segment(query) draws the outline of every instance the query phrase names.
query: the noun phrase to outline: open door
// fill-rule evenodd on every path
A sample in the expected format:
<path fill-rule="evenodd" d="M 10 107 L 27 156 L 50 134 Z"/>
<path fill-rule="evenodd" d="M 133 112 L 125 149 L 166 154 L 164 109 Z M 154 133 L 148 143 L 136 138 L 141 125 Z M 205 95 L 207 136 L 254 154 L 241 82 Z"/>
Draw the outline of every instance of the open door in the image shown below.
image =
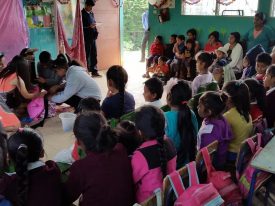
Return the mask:
<path fill-rule="evenodd" d="M 99 24 L 97 28 L 99 32 L 99 35 L 97 41 L 98 63 L 98 70 L 107 69 L 113 65 L 120 65 L 121 63 L 120 35 L 120 7 L 113 4 L 113 0 L 97 0 L 95 6 L 93 10 L 97 23 Z"/>

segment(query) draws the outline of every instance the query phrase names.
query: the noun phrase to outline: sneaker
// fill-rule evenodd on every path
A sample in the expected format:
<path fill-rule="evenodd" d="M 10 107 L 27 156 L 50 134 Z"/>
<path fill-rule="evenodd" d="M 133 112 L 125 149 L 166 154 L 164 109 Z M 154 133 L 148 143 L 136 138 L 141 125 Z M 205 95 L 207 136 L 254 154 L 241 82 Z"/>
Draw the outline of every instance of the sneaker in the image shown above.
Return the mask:
<path fill-rule="evenodd" d="M 92 73 L 92 77 L 96 78 L 97 77 L 101 77 L 103 76 L 98 73 Z"/>

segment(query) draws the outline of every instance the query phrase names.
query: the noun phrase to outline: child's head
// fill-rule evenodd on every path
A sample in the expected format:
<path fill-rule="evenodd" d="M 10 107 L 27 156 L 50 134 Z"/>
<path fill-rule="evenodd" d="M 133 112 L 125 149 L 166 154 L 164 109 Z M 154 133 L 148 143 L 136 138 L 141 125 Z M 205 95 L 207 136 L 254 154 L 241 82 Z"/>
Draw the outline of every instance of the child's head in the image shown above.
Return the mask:
<path fill-rule="evenodd" d="M 159 108 L 152 106 L 143 106 L 136 111 L 135 120 L 136 127 L 137 129 L 145 140 L 157 140 L 159 144 L 160 155 L 161 167 L 163 177 L 165 177 L 167 173 L 167 159 L 165 145 L 164 141 L 165 127 L 165 118 L 163 112 Z"/>
<path fill-rule="evenodd" d="M 194 50 L 195 48 L 195 41 L 191 39 L 188 39 L 186 42 L 186 48 L 189 50 Z"/>
<path fill-rule="evenodd" d="M 244 82 L 248 87 L 250 95 L 250 102 L 257 102 L 257 104 L 262 111 L 264 111 L 264 106 L 265 90 L 263 85 L 257 80 L 253 78 L 247 78 L 249 79 L 245 79 Z"/>
<path fill-rule="evenodd" d="M 184 43 L 185 39 L 185 36 L 183 35 L 178 35 L 176 39 L 177 43 L 179 44 Z"/>
<path fill-rule="evenodd" d="M 87 97 L 89 98 L 85 98 L 80 101 L 76 112 L 78 113 L 80 112 L 97 111 L 99 112 L 101 110 L 99 101 L 96 99 L 92 97 Z"/>
<path fill-rule="evenodd" d="M 217 58 L 217 59 L 221 59 L 227 57 L 227 53 L 224 47 L 220 47 L 215 51 Z"/>
<path fill-rule="evenodd" d="M 158 78 L 154 77 L 149 79 L 144 83 L 144 92 L 143 94 L 145 101 L 150 102 L 152 102 L 161 99 L 163 92 L 163 84 L 161 80 Z"/>
<path fill-rule="evenodd" d="M 178 111 L 178 123 L 177 127 L 181 138 L 181 144 L 182 152 L 179 154 L 178 159 L 181 163 L 182 159 L 186 160 L 188 156 L 190 161 L 191 161 L 195 159 L 196 146 L 196 140 L 194 131 L 194 127 L 192 121 L 192 116 L 191 111 L 188 105 L 188 101 L 190 100 L 192 96 L 192 92 L 190 87 L 188 83 L 184 81 L 181 80 L 176 84 L 172 87 L 170 92 L 167 96 L 167 102 L 169 106 L 173 109 Z"/>
<path fill-rule="evenodd" d="M 269 66 L 266 72 L 266 75 L 264 79 L 264 87 L 266 88 L 270 88 L 275 87 L 275 65 L 270 65 L 272 66 Z"/>
<path fill-rule="evenodd" d="M 192 28 L 188 30 L 186 34 L 187 34 L 189 40 L 190 39 L 195 41 L 197 36 L 197 31 L 193 28 Z"/>
<path fill-rule="evenodd" d="M 198 55 L 197 59 L 196 66 L 198 72 L 201 73 L 208 71 L 208 67 L 213 63 L 213 56 L 210 54 L 206 52 L 202 52 Z"/>
<path fill-rule="evenodd" d="M 249 60 L 247 56 L 246 55 L 243 59 L 243 63 L 242 63 L 244 68 L 246 68 L 250 66 L 250 64 Z"/>
<path fill-rule="evenodd" d="M 207 92 L 206 92 L 200 97 L 198 107 L 198 113 L 201 118 L 218 118 L 221 116 L 224 111 L 226 107 L 226 104 L 228 97 L 225 93 L 217 92 L 213 91 L 209 91 Z"/>
<path fill-rule="evenodd" d="M 246 84 L 241 81 L 235 80 L 233 81 L 228 82 L 223 86 L 222 90 L 228 94 L 229 98 L 227 102 L 227 105 L 228 109 L 235 107 L 236 107 L 237 111 L 243 116 L 244 116 L 246 121 L 249 122 L 250 100 L 249 90 Z"/>
<path fill-rule="evenodd" d="M 88 152 L 92 152 L 101 153 L 111 151 L 115 145 L 117 141 L 116 142 L 117 137 L 116 133 L 111 129 L 103 115 L 97 112 L 85 112 L 83 113 L 82 113 L 76 118 L 73 130 L 75 136 L 80 146 L 86 153 Z"/>
<path fill-rule="evenodd" d="M 167 61 L 167 58 L 164 56 L 160 56 L 158 59 L 158 65 L 161 66 L 165 65 Z"/>
<path fill-rule="evenodd" d="M 25 48 L 21 50 L 20 55 L 21 56 L 27 60 L 32 61 L 34 61 L 35 58 L 34 53 L 39 49 L 33 48 Z"/>
<path fill-rule="evenodd" d="M 265 74 L 268 67 L 269 66 L 271 65 L 272 61 L 272 59 L 269 53 L 263 52 L 259 54 L 258 54 L 256 58 L 256 70 L 258 74 Z"/>
<path fill-rule="evenodd" d="M 19 128 L 17 132 L 10 136 L 8 140 L 8 150 L 9 156 L 13 162 L 14 162 L 16 167 L 18 166 L 19 167 L 15 169 L 21 171 L 22 173 L 22 169 L 26 169 L 28 163 L 31 163 L 39 160 L 39 159 L 44 157 L 44 153 L 42 137 L 35 130 L 28 128 Z"/>
<path fill-rule="evenodd" d="M 139 146 L 141 142 L 138 136 L 138 131 L 136 128 L 135 123 L 127 120 L 123 120 L 125 121 L 121 121 L 117 126 L 116 129 L 118 133 L 118 138 L 119 136 L 118 142 L 122 143 L 125 147 L 127 149 L 127 153 L 128 155 L 132 155 L 133 153 L 137 148 Z"/>
<path fill-rule="evenodd" d="M 106 74 L 107 80 L 107 85 L 109 90 L 113 93 L 119 93 L 121 97 L 120 100 L 120 116 L 123 114 L 124 110 L 124 94 L 126 85 L 128 81 L 128 75 L 125 69 L 122 67 L 118 65 L 114 65 L 109 68 Z"/>
<path fill-rule="evenodd" d="M 123 92 L 125 91 L 125 87 L 128 81 L 128 75 L 126 71 L 123 67 L 118 65 L 114 65 L 109 68 L 106 74 L 107 79 L 107 83 L 109 90 L 111 90 L 115 89 L 119 91 L 119 92 Z"/>
<path fill-rule="evenodd" d="M 47 65 L 51 60 L 51 54 L 47 51 L 42 51 L 39 56 L 39 60 L 41 65 Z"/>
<path fill-rule="evenodd" d="M 176 43 L 177 34 L 176 36 L 176 34 L 172 34 L 170 37 L 169 42 L 172 44 Z"/>
<path fill-rule="evenodd" d="M 158 44 L 162 44 L 163 42 L 163 37 L 159 35 L 155 37 L 154 42 Z"/>

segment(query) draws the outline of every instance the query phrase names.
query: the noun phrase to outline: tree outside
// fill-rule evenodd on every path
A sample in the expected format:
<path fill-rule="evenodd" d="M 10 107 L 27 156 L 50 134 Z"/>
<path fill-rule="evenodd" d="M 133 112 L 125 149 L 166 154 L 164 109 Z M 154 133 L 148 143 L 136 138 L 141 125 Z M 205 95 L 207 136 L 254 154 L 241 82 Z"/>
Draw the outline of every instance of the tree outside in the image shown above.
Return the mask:
<path fill-rule="evenodd" d="M 124 31 L 123 36 L 124 34 L 123 42 L 123 46 L 125 51 L 136 51 L 141 49 L 141 44 L 144 30 L 143 30 L 141 17 L 143 12 L 147 10 L 148 8 L 148 0 L 124 0 L 124 4 L 123 9 L 124 14 L 123 23 L 124 21 L 123 27 Z"/>

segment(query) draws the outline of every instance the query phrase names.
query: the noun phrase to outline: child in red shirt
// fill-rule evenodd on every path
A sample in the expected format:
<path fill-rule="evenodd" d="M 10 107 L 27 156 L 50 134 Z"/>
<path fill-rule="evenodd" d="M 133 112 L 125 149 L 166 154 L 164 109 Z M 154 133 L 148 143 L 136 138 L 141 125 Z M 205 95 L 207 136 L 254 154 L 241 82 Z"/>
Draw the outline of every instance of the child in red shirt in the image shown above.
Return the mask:
<path fill-rule="evenodd" d="M 156 36 L 153 43 L 151 44 L 150 49 L 150 55 L 147 59 L 146 64 L 146 68 L 149 68 L 153 62 L 154 58 L 158 58 L 158 57 L 163 55 L 164 51 L 163 39 L 162 36 Z"/>
<path fill-rule="evenodd" d="M 149 72 L 150 74 L 150 71 L 154 75 L 158 77 L 163 77 L 168 76 L 169 72 L 169 68 L 167 64 L 166 65 L 167 58 L 163 56 L 160 56 L 158 59 L 158 64 L 148 68 L 146 72 L 147 73 L 142 76 L 145 78 L 150 78 Z"/>

